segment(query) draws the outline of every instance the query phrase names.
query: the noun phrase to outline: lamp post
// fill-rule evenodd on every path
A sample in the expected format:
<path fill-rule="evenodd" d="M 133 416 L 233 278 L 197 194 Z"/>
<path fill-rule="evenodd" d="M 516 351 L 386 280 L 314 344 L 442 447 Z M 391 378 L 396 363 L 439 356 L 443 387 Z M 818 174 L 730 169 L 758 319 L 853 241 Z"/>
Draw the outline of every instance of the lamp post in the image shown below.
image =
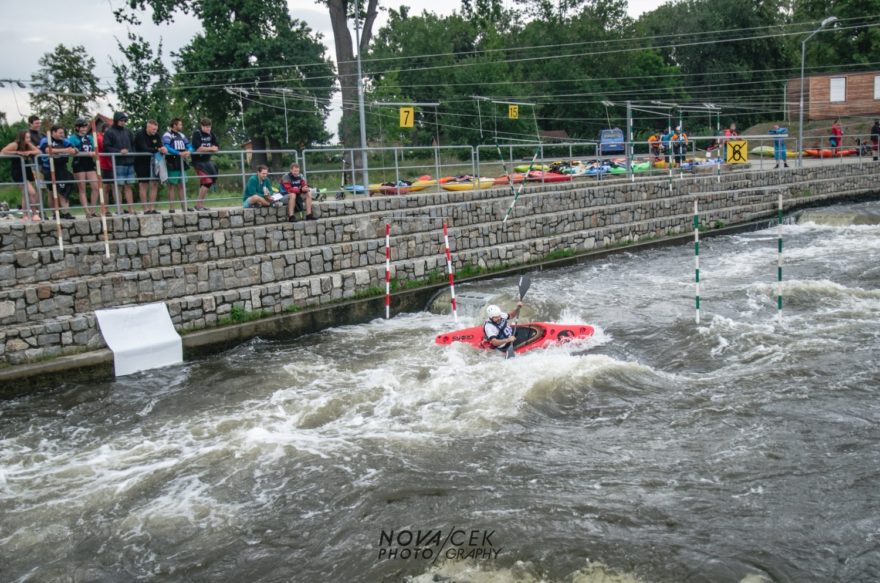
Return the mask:
<path fill-rule="evenodd" d="M 357 60 L 357 71 L 358 77 L 357 82 L 359 109 L 360 140 L 361 145 L 363 172 L 363 185 L 366 190 L 369 184 L 368 169 L 368 160 L 364 103 L 364 90 L 361 63 L 360 30 L 359 22 L 360 6 L 359 0 L 356 0 L 355 24 L 356 30 Z"/>
<path fill-rule="evenodd" d="M 803 135 L 804 113 L 804 78 L 805 50 L 806 42 L 825 27 L 837 21 L 837 17 L 833 16 L 829 16 L 822 21 L 819 27 L 815 30 L 802 41 L 802 53 L 801 64 L 800 85 L 799 114 L 798 160 L 798 168 L 802 167 L 803 163 Z"/>

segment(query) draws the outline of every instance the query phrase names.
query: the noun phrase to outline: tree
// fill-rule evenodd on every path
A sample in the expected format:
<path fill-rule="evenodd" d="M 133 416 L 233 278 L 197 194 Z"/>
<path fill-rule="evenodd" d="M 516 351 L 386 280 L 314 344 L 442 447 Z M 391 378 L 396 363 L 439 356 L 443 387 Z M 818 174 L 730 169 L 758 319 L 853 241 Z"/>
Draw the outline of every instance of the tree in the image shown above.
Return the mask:
<path fill-rule="evenodd" d="M 155 56 L 151 45 L 140 36 L 129 31 L 127 36 L 129 43 L 125 46 L 117 38 L 117 45 L 125 60 L 118 62 L 111 60 L 111 65 L 116 81 L 115 91 L 119 102 L 120 109 L 127 112 L 132 119 L 131 127 L 140 127 L 148 119 L 155 119 L 161 124 L 167 122 L 169 118 L 172 85 L 170 75 L 162 60 L 162 41 L 158 45 Z"/>
<path fill-rule="evenodd" d="M 365 0 L 366 8 L 361 2 L 361 14 L 355 15 L 356 3 L 351 0 L 319 0 L 328 6 L 334 38 L 337 62 L 338 78 L 343 103 L 340 133 L 342 143 L 350 147 L 357 146 L 357 105 L 358 100 L 357 85 L 357 68 L 351 32 L 348 27 L 348 19 L 353 16 L 359 18 L 362 23 L 360 43 L 358 50 L 361 55 L 365 54 L 372 38 L 372 30 L 378 11 L 378 0 Z M 156 24 L 170 22 L 176 10 L 185 13 L 191 12 L 200 17 L 211 11 L 205 5 L 211 3 L 205 0 L 127 0 L 127 8 L 121 8 L 114 11 L 117 20 L 136 24 L 140 22 L 133 10 L 145 10 L 148 6 L 153 10 L 152 19 Z M 264 23 L 258 22 L 255 24 L 258 30 Z M 241 4 L 240 0 L 232 4 Z M 273 1 L 266 4 L 277 4 Z"/>
<path fill-rule="evenodd" d="M 283 146 L 301 148 L 327 139 L 324 123 L 333 89 L 334 71 L 317 36 L 302 22 L 291 18 L 285 0 L 190 0 L 179 2 L 163 0 L 130 0 L 130 8 L 151 6 L 155 23 L 171 21 L 176 10 L 194 13 L 202 22 L 203 30 L 176 54 L 178 97 L 191 112 L 198 111 L 217 122 L 229 120 L 231 115 L 241 115 L 254 150 L 279 149 Z M 116 18 L 135 23 L 139 22 L 135 14 L 117 11 Z M 265 154 L 257 153 L 255 163 L 267 161 Z"/>
<path fill-rule="evenodd" d="M 86 53 L 83 46 L 66 47 L 58 44 L 51 53 L 44 54 L 38 62 L 40 69 L 31 76 L 31 85 L 34 90 L 30 94 L 31 103 L 37 114 L 71 128 L 77 117 L 88 116 L 88 104 L 105 95 L 105 91 L 99 88 L 98 79 L 94 72 L 96 64 L 94 59 Z"/>

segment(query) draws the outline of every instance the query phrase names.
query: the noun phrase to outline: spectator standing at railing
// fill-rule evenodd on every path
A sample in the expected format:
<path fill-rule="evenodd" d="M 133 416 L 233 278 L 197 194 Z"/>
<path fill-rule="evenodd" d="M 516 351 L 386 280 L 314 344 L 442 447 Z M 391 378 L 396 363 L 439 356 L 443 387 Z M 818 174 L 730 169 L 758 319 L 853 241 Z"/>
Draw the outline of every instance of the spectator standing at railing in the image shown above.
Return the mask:
<path fill-rule="evenodd" d="M 130 155 L 134 152 L 134 135 L 126 126 L 129 117 L 123 112 L 115 112 L 113 119 L 113 124 L 105 130 L 103 144 L 104 152 L 116 155 L 113 161 L 114 175 L 114 180 L 117 184 L 122 186 L 127 206 L 123 209 L 123 214 L 129 214 L 133 208 L 133 191 L 132 186 L 136 180 L 134 168 L 134 156 Z"/>
<path fill-rule="evenodd" d="M 40 217 L 39 207 L 40 203 L 38 194 L 34 185 L 34 176 L 32 168 L 27 162 L 40 154 L 40 150 L 31 142 L 30 133 L 26 129 L 18 132 L 16 141 L 4 146 L 0 153 L 10 156 L 17 156 L 10 159 L 13 182 L 26 185 L 27 199 L 22 191 L 22 201 L 23 219 L 39 221 Z"/>
<path fill-rule="evenodd" d="M 786 168 L 788 167 L 787 160 L 787 153 L 785 141 L 784 137 L 779 137 L 774 140 L 774 158 L 776 162 L 775 168 L 778 168 L 781 161 Z M 787 128 L 782 128 L 777 124 L 767 133 L 781 136 L 789 134 Z"/>
<path fill-rule="evenodd" d="M 53 125 L 48 136 L 42 138 L 39 147 L 41 152 L 40 161 L 44 179 L 48 181 L 50 190 L 54 184 L 55 192 L 57 192 L 60 204 L 59 215 L 61 219 L 71 219 L 75 218 L 69 213 L 69 195 L 73 189 L 74 177 L 68 168 L 69 157 L 76 154 L 76 150 L 65 136 L 65 129 L 59 125 Z M 53 207 L 56 203 L 52 194 Z M 54 169 L 54 182 L 51 178 Z M 50 166 L 50 155 L 53 161 Z"/>
<path fill-rule="evenodd" d="M 665 155 L 669 157 L 671 163 L 672 149 L 671 145 L 672 137 L 674 134 L 672 127 L 668 127 L 666 131 L 660 136 L 661 148 Z"/>
<path fill-rule="evenodd" d="M 98 216 L 96 212 L 90 210 L 86 193 L 87 182 L 91 189 L 91 207 L 98 211 L 98 197 L 100 184 L 98 179 L 95 160 L 97 153 L 93 138 L 88 132 L 89 128 L 89 123 L 86 119 L 80 118 L 76 120 L 74 133 L 68 138 L 70 142 L 78 152 L 72 163 L 73 171 L 79 194 L 80 202 L 83 207 L 87 217 L 94 217 Z"/>
<path fill-rule="evenodd" d="M 99 154 L 98 158 L 98 162 L 101 172 L 101 176 L 104 186 L 104 192 L 108 194 L 105 200 L 110 201 L 110 194 L 118 198 L 118 192 L 114 190 L 114 186 L 112 162 L 111 156 L 103 154 L 104 150 L 103 141 L 106 124 L 101 117 L 97 117 L 95 123 L 96 138 L 97 150 Z M 107 211 L 106 216 L 112 216 L 111 212 Z"/>
<path fill-rule="evenodd" d="M 176 212 L 173 207 L 178 194 L 182 211 L 194 211 L 193 207 L 187 210 L 183 196 L 182 183 L 186 167 L 185 158 L 189 157 L 193 149 L 192 145 L 182 132 L 183 123 L 180 118 L 173 118 L 170 123 L 168 131 L 162 136 L 162 141 L 167 150 L 166 161 L 168 172 L 169 213 Z"/>
<path fill-rule="evenodd" d="M 139 155 L 135 157 L 134 164 L 135 171 L 138 181 L 139 198 L 143 209 L 144 214 L 159 214 L 155 207 L 159 188 L 159 164 L 164 162 L 163 156 L 168 152 L 167 148 L 163 145 L 162 138 L 158 133 L 158 122 L 154 120 L 148 120 L 145 125 L 135 134 L 134 143 L 135 150 Z"/>
<path fill-rule="evenodd" d="M 839 123 L 839 120 L 835 120 L 832 124 L 831 129 L 831 134 L 830 143 L 832 150 L 832 156 L 838 156 L 839 149 L 842 144 L 842 130 Z"/>
<path fill-rule="evenodd" d="M 243 208 L 266 207 L 272 205 L 271 192 L 271 182 L 268 177 L 268 168 L 264 165 L 259 165 L 256 170 L 256 174 L 250 177 L 247 183 L 243 196 Z"/>
<path fill-rule="evenodd" d="M 870 141 L 871 139 L 873 154 L 873 160 L 878 162 L 878 154 L 880 154 L 880 119 L 875 119 L 873 126 L 871 128 Z"/>
<path fill-rule="evenodd" d="M 38 115 L 30 115 L 27 120 L 28 122 L 28 131 L 31 144 L 36 148 L 38 147 L 43 137 L 41 130 L 42 123 Z M 27 159 L 27 164 L 32 167 L 32 173 L 40 169 L 35 156 Z M 38 194 L 42 187 L 39 181 L 39 176 L 36 174 L 35 185 Z"/>
<path fill-rule="evenodd" d="M 211 158 L 211 153 L 219 152 L 219 140 L 212 130 L 212 121 L 203 117 L 200 121 L 200 129 L 195 131 L 190 139 L 195 152 L 192 157 L 193 165 L 199 178 L 200 184 L 195 210 L 200 211 L 207 210 L 203 204 L 209 189 L 215 182 L 218 174 L 216 165 Z"/>
<path fill-rule="evenodd" d="M 685 160 L 688 144 L 688 137 L 681 127 L 682 126 L 677 126 L 674 133 L 671 138 L 675 163 L 677 166 L 681 166 Z"/>

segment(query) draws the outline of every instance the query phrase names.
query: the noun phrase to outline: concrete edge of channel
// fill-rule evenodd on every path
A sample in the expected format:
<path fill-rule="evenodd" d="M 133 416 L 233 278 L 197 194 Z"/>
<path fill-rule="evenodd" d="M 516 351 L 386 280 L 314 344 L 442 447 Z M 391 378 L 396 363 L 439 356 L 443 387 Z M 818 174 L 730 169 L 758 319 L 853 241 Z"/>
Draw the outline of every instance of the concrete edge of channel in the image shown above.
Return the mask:
<path fill-rule="evenodd" d="M 300 312 L 281 314 L 250 322 L 191 332 L 183 335 L 184 359 L 191 359 L 209 353 L 225 350 L 256 336 L 293 338 L 320 331 L 333 326 L 359 324 L 384 316 L 384 295 L 373 298 L 350 300 L 304 310 Z M 113 376 L 113 354 L 108 348 L 60 357 L 44 361 L 10 366 L 0 369 L 0 398 L 20 395 L 53 383 L 75 380 L 96 380 Z M 566 267 L 597 260 L 613 254 L 678 245 L 693 239 L 692 233 L 658 238 L 617 247 L 599 249 L 567 257 L 515 266 L 508 269 L 478 275 L 455 281 L 459 284 Z M 448 285 L 444 282 L 392 294 L 392 315 L 425 310 L 432 299 Z M 766 218 L 701 232 L 701 238 L 720 236 L 765 229 L 774 222 L 775 213 L 768 213 Z M 806 202 L 786 209 L 787 213 L 818 205 Z M 864 201 L 866 197 L 858 197 L 858 201 Z"/>

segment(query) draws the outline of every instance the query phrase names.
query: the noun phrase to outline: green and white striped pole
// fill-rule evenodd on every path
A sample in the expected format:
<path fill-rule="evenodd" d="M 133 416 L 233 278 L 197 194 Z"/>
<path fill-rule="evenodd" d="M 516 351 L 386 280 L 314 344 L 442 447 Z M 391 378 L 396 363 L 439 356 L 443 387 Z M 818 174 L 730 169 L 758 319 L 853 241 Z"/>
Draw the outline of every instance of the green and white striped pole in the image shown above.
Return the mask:
<path fill-rule="evenodd" d="M 777 264 L 777 317 L 781 320 L 781 312 L 783 304 L 782 296 L 783 262 L 783 241 L 782 234 L 783 212 L 783 195 L 780 189 L 778 197 L 778 208 L 777 225 L 778 241 Z"/>
<path fill-rule="evenodd" d="M 694 229 L 695 272 L 695 320 L 696 324 L 700 324 L 700 280 L 699 257 L 699 226 L 698 203 L 697 199 L 695 197 L 694 204 L 694 215 L 693 219 Z"/>

